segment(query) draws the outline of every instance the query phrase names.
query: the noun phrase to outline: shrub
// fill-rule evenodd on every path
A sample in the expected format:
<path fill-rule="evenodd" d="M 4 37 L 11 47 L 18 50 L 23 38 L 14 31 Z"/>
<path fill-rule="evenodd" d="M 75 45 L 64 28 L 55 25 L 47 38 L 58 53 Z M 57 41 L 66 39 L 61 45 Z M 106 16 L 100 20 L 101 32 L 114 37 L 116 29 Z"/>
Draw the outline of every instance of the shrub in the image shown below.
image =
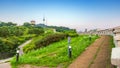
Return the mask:
<path fill-rule="evenodd" d="M 35 49 L 35 46 L 33 45 L 30 46 L 28 45 L 24 47 L 23 50 L 25 53 L 26 53 Z"/>
<path fill-rule="evenodd" d="M 16 51 L 16 48 L 21 44 L 32 37 L 32 35 L 29 35 L 25 36 L 21 36 L 19 37 L 13 36 L 6 38 L 0 38 L 0 55 L 3 55 L 1 56 L 0 57 L 0 59 L 2 59 L 10 57 L 14 55 L 15 55 Z"/>
<path fill-rule="evenodd" d="M 41 47 L 46 46 L 54 42 L 60 41 L 61 40 L 67 37 L 69 35 L 65 34 L 53 34 L 46 36 L 39 40 L 35 42 L 35 48 L 37 49 Z"/>
<path fill-rule="evenodd" d="M 69 35 L 71 37 L 77 37 L 78 35 L 75 29 L 70 29 L 72 30 L 65 31 L 63 32 Z"/>
<path fill-rule="evenodd" d="M 15 50 L 16 46 L 14 42 L 10 40 L 6 39 L 2 39 L 4 38 L 0 39 L 0 55 L 3 55 L 1 56 L 0 57 L 0 59 L 2 59 L 10 57 L 14 55 L 15 54 Z"/>
<path fill-rule="evenodd" d="M 44 33 L 44 30 L 40 28 L 31 28 L 33 29 L 29 29 L 28 33 L 31 34 L 35 34 L 39 35 Z"/>
<path fill-rule="evenodd" d="M 75 37 L 80 36 L 76 33 L 69 33 L 67 34 L 71 37 Z"/>

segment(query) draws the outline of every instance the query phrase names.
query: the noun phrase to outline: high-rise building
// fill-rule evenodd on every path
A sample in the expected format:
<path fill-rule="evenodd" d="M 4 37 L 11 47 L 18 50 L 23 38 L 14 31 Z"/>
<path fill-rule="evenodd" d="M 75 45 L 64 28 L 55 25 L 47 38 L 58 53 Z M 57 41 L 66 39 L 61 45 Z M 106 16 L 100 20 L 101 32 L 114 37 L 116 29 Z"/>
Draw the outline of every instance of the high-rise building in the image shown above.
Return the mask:
<path fill-rule="evenodd" d="M 84 32 L 87 32 L 87 30 L 86 28 Z"/>

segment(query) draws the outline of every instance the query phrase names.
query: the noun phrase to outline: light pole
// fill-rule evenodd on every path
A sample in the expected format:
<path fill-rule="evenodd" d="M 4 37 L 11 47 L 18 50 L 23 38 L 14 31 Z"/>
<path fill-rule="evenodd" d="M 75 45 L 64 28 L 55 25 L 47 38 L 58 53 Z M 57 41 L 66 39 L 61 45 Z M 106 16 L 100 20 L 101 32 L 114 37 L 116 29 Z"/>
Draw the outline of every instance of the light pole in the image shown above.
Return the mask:
<path fill-rule="evenodd" d="M 19 50 L 21 49 L 17 48 L 16 55 L 16 62 L 20 61 L 19 60 Z"/>
<path fill-rule="evenodd" d="M 92 38 L 91 37 L 91 33 L 89 36 L 89 40 L 90 42 Z"/>
<path fill-rule="evenodd" d="M 70 59 L 72 56 L 72 50 L 70 45 L 70 41 L 71 39 L 72 38 L 68 37 L 68 55 Z"/>

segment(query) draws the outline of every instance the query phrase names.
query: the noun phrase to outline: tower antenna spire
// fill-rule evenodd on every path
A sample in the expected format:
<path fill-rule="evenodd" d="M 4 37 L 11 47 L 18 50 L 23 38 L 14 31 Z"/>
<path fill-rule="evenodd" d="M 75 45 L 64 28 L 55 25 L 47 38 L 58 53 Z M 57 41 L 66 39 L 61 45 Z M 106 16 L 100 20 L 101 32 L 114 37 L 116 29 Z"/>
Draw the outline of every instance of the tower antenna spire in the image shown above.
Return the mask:
<path fill-rule="evenodd" d="M 45 24 L 45 16 L 43 16 L 43 24 Z"/>
<path fill-rule="evenodd" d="M 47 21 L 45 15 L 43 15 L 43 24 L 46 25 L 47 25 Z"/>

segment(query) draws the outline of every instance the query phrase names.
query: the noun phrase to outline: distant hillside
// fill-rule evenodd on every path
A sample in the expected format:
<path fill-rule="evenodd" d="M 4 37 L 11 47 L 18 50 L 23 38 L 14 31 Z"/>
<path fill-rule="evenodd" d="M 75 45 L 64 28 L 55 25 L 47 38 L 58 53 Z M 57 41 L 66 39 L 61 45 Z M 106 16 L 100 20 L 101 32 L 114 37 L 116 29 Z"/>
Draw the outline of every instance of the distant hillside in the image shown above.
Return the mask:
<path fill-rule="evenodd" d="M 77 31 L 75 29 L 71 29 L 67 27 L 61 26 L 48 26 L 44 24 L 38 24 L 34 26 L 41 27 L 53 28 L 57 30 L 55 31 L 62 32 L 63 32 L 71 30 L 69 31 L 73 30 L 71 31 Z"/>

